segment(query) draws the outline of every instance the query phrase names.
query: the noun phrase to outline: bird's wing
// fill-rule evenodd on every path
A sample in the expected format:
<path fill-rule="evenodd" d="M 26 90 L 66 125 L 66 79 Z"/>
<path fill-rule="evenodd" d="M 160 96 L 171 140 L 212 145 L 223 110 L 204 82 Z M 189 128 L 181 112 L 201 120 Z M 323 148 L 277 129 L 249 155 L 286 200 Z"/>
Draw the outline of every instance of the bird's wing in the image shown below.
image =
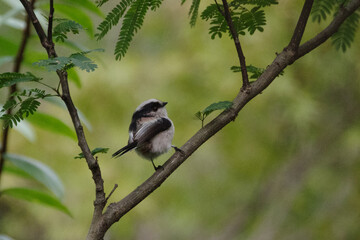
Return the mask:
<path fill-rule="evenodd" d="M 159 118 L 161 119 L 152 120 L 144 123 L 136 133 L 135 133 L 134 137 L 134 141 L 135 141 L 139 144 L 143 143 L 150 140 L 152 138 L 161 132 L 166 130 L 170 128 L 172 124 L 170 120 L 166 118 Z"/>
<path fill-rule="evenodd" d="M 136 141 L 132 141 L 134 142 L 130 143 L 113 154 L 112 157 L 119 157 L 126 153 L 127 152 L 135 148 L 136 148 L 137 144 L 137 142 Z"/>
<path fill-rule="evenodd" d="M 143 143 L 148 141 L 155 136 L 161 132 L 166 130 L 170 128 L 172 124 L 170 120 L 166 118 L 161 118 L 159 119 L 151 120 L 144 123 L 140 128 L 134 135 L 131 131 L 130 134 L 129 144 L 119 150 L 112 155 L 112 157 L 119 157 L 126 153 L 127 152 L 135 148 Z"/>

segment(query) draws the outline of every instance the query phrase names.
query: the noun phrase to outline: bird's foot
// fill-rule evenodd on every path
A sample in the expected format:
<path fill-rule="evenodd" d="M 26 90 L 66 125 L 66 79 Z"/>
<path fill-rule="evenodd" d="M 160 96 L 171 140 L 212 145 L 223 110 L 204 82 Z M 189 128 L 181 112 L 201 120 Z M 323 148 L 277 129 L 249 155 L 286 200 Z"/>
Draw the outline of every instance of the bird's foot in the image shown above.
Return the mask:
<path fill-rule="evenodd" d="M 155 166 L 155 165 L 152 159 L 151 160 L 152 164 L 156 172 L 158 169 L 164 170 L 164 169 L 162 165 Z"/>
<path fill-rule="evenodd" d="M 164 167 L 161 165 L 156 166 L 158 167 L 154 167 L 155 171 L 160 170 L 158 169 L 163 170 L 164 170 Z"/>
<path fill-rule="evenodd" d="M 176 150 L 174 151 L 179 152 L 183 155 L 185 155 L 185 152 L 179 148 L 173 145 L 171 146 Z"/>

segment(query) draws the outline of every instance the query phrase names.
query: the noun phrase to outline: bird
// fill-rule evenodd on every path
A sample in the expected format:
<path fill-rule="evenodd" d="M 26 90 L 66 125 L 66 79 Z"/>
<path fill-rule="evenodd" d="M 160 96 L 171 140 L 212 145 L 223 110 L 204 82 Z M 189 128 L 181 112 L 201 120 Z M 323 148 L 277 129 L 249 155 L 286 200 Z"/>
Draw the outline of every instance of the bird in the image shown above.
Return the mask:
<path fill-rule="evenodd" d="M 156 172 L 159 168 L 164 168 L 161 166 L 155 166 L 153 160 L 157 157 L 166 152 L 172 147 L 177 151 L 183 152 L 182 150 L 173 145 L 172 142 L 175 130 L 174 125 L 170 118 L 169 118 L 165 107 L 168 103 L 155 99 L 150 99 L 143 102 L 138 106 L 133 114 L 129 128 L 129 135 L 128 144 L 117 151 L 111 157 L 119 157 L 128 152 L 134 149 L 141 156 L 146 159 L 150 160 Z"/>

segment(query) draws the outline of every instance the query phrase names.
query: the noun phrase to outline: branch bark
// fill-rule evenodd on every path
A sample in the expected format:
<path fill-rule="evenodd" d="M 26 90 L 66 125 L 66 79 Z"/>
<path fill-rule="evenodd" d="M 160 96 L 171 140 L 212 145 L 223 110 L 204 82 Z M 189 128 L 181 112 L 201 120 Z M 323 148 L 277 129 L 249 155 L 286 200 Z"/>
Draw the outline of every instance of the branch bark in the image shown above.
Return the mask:
<path fill-rule="evenodd" d="M 246 63 L 244 54 L 239 40 L 238 34 L 235 29 L 234 26 L 229 9 L 229 8 L 228 4 L 226 0 L 222 0 L 224 9 L 224 13 L 223 11 L 222 13 L 220 8 L 219 10 L 224 16 L 226 20 L 230 30 L 237 52 L 240 64 L 241 71 L 242 75 L 243 84 L 242 89 L 247 89 L 249 85 L 250 86 L 246 67 Z"/>
<path fill-rule="evenodd" d="M 285 48 L 266 69 L 260 77 L 255 82 L 251 84 L 251 91 L 247 92 L 239 91 L 233 102 L 233 106 L 229 109 L 223 112 L 201 129 L 192 137 L 181 148 L 184 153 L 177 152 L 168 159 L 164 165 L 162 171 L 157 171 L 148 179 L 127 196 L 121 200 L 110 204 L 103 214 L 106 202 L 100 168 L 97 162 L 92 155 L 86 141 L 82 126 L 79 119 L 76 109 L 72 101 L 67 79 L 67 73 L 64 71 L 57 71 L 62 89 L 62 97 L 67 107 L 73 122 L 78 138 L 78 143 L 86 159 L 89 169 L 91 170 L 96 188 L 96 198 L 94 204 L 94 210 L 93 219 L 88 234 L 87 239 L 103 239 L 106 232 L 109 228 L 123 216 L 154 191 L 194 152 L 204 143 L 215 134 L 232 121 L 234 121 L 241 110 L 249 101 L 267 88 L 280 73 L 285 68 L 296 60 L 317 47 L 328 39 L 331 35 L 335 33 L 345 19 L 353 13 L 360 5 L 360 0 L 353 0 L 345 7 L 341 9 L 329 26 L 313 38 L 296 49 L 300 43 L 306 24 L 308 14 L 311 9 L 309 5 L 312 1 L 306 0 L 301 14 L 297 26 L 290 44 L 296 48 Z M 41 26 L 27 0 L 20 0 L 28 13 L 37 32 L 41 42 L 50 57 L 56 57 L 56 54 L 53 43 L 49 42 Z M 246 71 L 245 57 L 242 53 L 240 43 L 236 38 L 236 33 L 234 39 L 238 53 L 241 67 L 245 67 L 244 75 Z M 247 86 L 246 79 L 243 75 L 243 85 Z M 228 3 L 223 0 L 224 10 L 229 8 L 224 6 Z M 229 11 L 227 16 L 231 18 Z"/>
<path fill-rule="evenodd" d="M 30 34 L 30 25 L 31 27 L 30 19 L 27 15 L 26 17 L 25 22 L 25 27 L 22 34 L 22 39 L 17 53 L 15 59 L 14 67 L 13 68 L 13 72 L 20 72 L 21 64 L 23 60 L 24 53 L 27 45 Z M 9 127 L 8 127 L 3 128 L 3 129 L 1 141 L 2 144 L 0 152 L 0 183 L 1 181 L 1 176 L 5 160 L 4 156 L 7 151 L 7 146 L 9 139 Z M 11 98 L 11 94 L 12 94 L 17 91 L 17 85 L 15 84 L 9 88 L 9 98 Z M 36 0 L 32 0 L 29 5 L 33 8 L 34 4 Z M 6 114 L 11 114 L 11 109 L 10 109 L 8 110 L 7 110 Z"/>
<path fill-rule="evenodd" d="M 291 40 L 288 46 L 288 49 L 293 50 L 291 51 L 297 52 L 299 46 L 304 32 L 306 27 L 307 22 L 311 11 L 314 0 L 305 0 L 299 19 L 296 26 Z"/>
<path fill-rule="evenodd" d="M 118 221 L 128 212 L 155 190 L 194 152 L 205 142 L 224 127 L 236 118 L 241 109 L 253 98 L 266 89 L 285 67 L 291 64 L 297 59 L 303 56 L 327 40 L 331 35 L 335 33 L 345 19 L 360 7 L 360 0 L 352 0 L 348 5 L 340 10 L 328 27 L 321 32 L 312 39 L 300 46 L 296 52 L 292 49 L 285 48 L 281 53 L 277 55 L 273 62 L 268 66 L 264 72 L 255 82 L 251 84 L 251 91 L 247 93 L 240 91 L 234 100 L 232 108 L 223 112 L 202 128 L 189 140 L 181 147 L 184 154 L 177 152 L 163 165 L 164 170 L 155 172 L 152 176 L 139 186 L 132 192 L 120 201 L 110 204 L 104 213 L 102 219 L 99 223 L 89 234 L 87 239 L 103 239 L 105 233 L 112 224 Z M 297 24 L 298 31 L 295 31 L 295 36 L 293 42 L 296 44 L 300 43 L 302 34 L 305 28 L 306 23 Z M 306 21 L 309 11 L 308 6 L 309 0 L 307 5 L 306 3 L 301 14 L 299 21 Z"/>

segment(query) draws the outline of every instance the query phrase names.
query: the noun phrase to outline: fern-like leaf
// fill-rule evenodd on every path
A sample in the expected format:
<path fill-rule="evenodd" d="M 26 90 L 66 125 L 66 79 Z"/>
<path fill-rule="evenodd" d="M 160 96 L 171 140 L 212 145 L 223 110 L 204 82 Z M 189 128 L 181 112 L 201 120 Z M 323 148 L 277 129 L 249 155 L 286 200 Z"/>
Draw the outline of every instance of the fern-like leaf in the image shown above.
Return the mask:
<path fill-rule="evenodd" d="M 54 21 L 59 23 L 54 27 L 53 32 L 53 36 L 57 42 L 64 42 L 65 39 L 67 39 L 67 33 L 71 32 L 74 34 L 78 34 L 80 30 L 84 29 L 83 28 L 80 24 L 72 20 L 70 20 L 62 18 L 55 18 Z"/>
<path fill-rule="evenodd" d="M 133 1 L 134 0 L 121 0 L 121 2 L 114 7 L 108 14 L 103 22 L 102 21 L 96 29 L 100 32 L 95 34 L 95 37 L 99 40 L 103 38 L 113 26 L 117 25 L 120 19 L 124 14 L 127 9 Z"/>
<path fill-rule="evenodd" d="M 276 0 L 233 0 L 229 5 L 230 7 L 234 7 L 236 9 L 240 8 L 243 5 L 255 5 L 260 7 L 264 7 L 278 4 L 278 1 Z"/>
<path fill-rule="evenodd" d="M 260 10 L 260 7 L 255 7 L 248 11 L 244 11 L 240 18 L 242 21 L 240 22 L 243 22 L 245 28 L 247 28 L 250 35 L 255 34 L 253 33 L 257 30 L 261 32 L 264 30 L 262 26 L 266 25 L 266 23 L 265 14 L 263 10 Z"/>
<path fill-rule="evenodd" d="M 33 75 L 32 73 L 28 72 L 26 74 L 11 72 L 6 72 L 1 74 L 0 75 L 0 88 L 7 87 L 20 82 L 24 82 L 39 81 L 42 79 Z"/>
<path fill-rule="evenodd" d="M 337 3 L 337 0 L 315 0 L 311 11 L 312 19 L 313 22 L 317 21 L 319 24 L 322 20 L 326 20 L 327 16 L 332 14 L 334 8 Z"/>
<path fill-rule="evenodd" d="M 206 7 L 206 9 L 202 12 L 200 16 L 202 19 L 207 21 L 208 20 L 216 16 L 219 12 L 218 6 L 215 4 L 210 4 L 210 5 Z"/>
<path fill-rule="evenodd" d="M 154 11 L 158 8 L 159 8 L 163 1 L 164 0 L 149 0 L 150 8 L 153 12 Z"/>
<path fill-rule="evenodd" d="M 347 48 L 349 48 L 354 40 L 356 32 L 358 29 L 360 19 L 360 15 L 359 11 L 355 12 L 345 20 L 336 33 L 331 37 L 332 41 L 332 43 L 338 51 L 340 49 L 344 52 L 346 52 Z"/>
<path fill-rule="evenodd" d="M 141 27 L 143 23 L 146 13 L 150 6 L 148 0 L 136 0 L 131 4 L 130 8 L 125 15 L 118 39 L 115 49 L 115 59 L 119 60 L 124 57 L 135 34 Z"/>
<path fill-rule="evenodd" d="M 96 0 L 95 3 L 96 3 L 98 7 L 100 7 L 104 4 L 110 0 Z"/>
<path fill-rule="evenodd" d="M 45 90 L 35 88 L 35 89 L 24 90 L 22 91 L 18 91 L 12 94 L 10 99 L 6 102 L 0 112 L 0 119 L 4 121 L 4 127 L 12 127 L 25 118 L 30 116 L 30 115 L 34 114 L 40 105 L 39 99 L 42 99 L 46 97 L 51 96 L 50 94 L 46 94 Z M 13 114 L 5 113 L 7 111 L 11 109 L 13 110 L 17 109 Z"/>
<path fill-rule="evenodd" d="M 199 6 L 200 4 L 200 0 L 193 0 L 189 11 L 190 21 L 190 26 L 193 27 L 195 26 L 198 15 Z"/>

